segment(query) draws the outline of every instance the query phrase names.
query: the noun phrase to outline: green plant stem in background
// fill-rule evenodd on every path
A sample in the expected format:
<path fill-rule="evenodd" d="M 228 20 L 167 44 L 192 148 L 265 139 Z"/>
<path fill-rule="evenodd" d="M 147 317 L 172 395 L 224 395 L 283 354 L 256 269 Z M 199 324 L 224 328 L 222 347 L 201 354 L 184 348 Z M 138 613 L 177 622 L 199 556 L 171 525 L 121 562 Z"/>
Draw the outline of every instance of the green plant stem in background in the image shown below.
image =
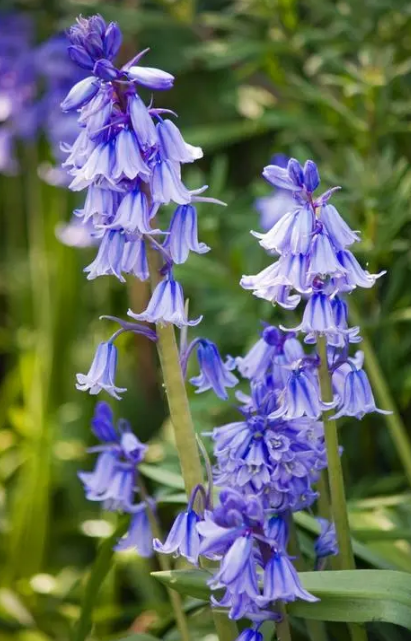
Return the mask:
<path fill-rule="evenodd" d="M 277 641 L 292 641 L 291 632 L 285 606 L 283 603 L 278 603 L 275 609 L 282 617 L 281 621 L 276 624 L 276 633 Z"/>
<path fill-rule="evenodd" d="M 157 323 L 156 329 L 158 338 L 157 345 L 173 430 L 183 478 L 186 491 L 188 497 L 196 486 L 204 483 L 203 475 L 196 435 L 189 406 L 185 384 L 180 362 L 180 358 L 175 336 L 174 327 L 170 325 L 163 326 Z M 220 641 L 233 641 L 238 635 L 237 625 L 224 614 L 212 611 L 214 623 Z M 158 268 L 158 254 L 147 241 L 147 255 L 150 273 L 151 288 L 154 289 L 160 280 Z"/>
<path fill-rule="evenodd" d="M 328 474 L 332 517 L 335 525 L 339 550 L 338 558 L 339 570 L 355 570 L 355 563 L 350 532 L 343 474 L 339 449 L 338 434 L 336 421 L 329 417 L 335 410 L 324 412 L 324 428 L 328 465 Z M 319 372 L 322 400 L 327 403 L 333 400 L 333 395 L 331 377 L 328 367 L 326 338 L 322 335 L 318 340 L 318 351 L 321 361 Z M 367 636 L 365 628 L 350 624 L 349 628 L 352 641 L 367 641 Z"/>
<path fill-rule="evenodd" d="M 190 641 L 190 638 L 187 619 L 184 613 L 181 596 L 175 591 L 167 587 L 167 590 L 173 610 L 181 641 Z M 147 514 L 150 524 L 152 532 L 154 538 L 160 539 L 162 538 L 160 528 L 155 514 L 150 505 L 150 503 L 144 483 L 140 476 L 138 480 L 138 486 L 141 497 L 146 504 L 147 508 Z M 167 555 L 157 554 L 158 563 L 162 571 L 168 571 L 172 569 Z"/>
<path fill-rule="evenodd" d="M 308 570 L 300 549 L 297 533 L 296 525 L 291 513 L 288 521 L 289 525 L 289 538 L 288 551 L 290 556 L 294 558 L 294 565 L 298 572 L 303 572 Z M 325 623 L 321 621 L 306 619 L 304 621 L 309 637 L 313 641 L 328 641 L 328 638 Z"/>
<path fill-rule="evenodd" d="M 384 417 L 398 455 L 402 463 L 408 482 L 411 487 L 411 444 L 407 434 L 406 428 L 397 409 L 395 402 L 392 396 L 371 343 L 365 334 L 362 339 L 361 348 L 364 353 L 365 361 L 365 367 L 377 400 L 377 405 L 383 409 L 391 410 L 392 414 L 386 415 Z M 360 318 L 355 306 L 350 302 L 350 315 L 354 325 L 360 325 Z"/>

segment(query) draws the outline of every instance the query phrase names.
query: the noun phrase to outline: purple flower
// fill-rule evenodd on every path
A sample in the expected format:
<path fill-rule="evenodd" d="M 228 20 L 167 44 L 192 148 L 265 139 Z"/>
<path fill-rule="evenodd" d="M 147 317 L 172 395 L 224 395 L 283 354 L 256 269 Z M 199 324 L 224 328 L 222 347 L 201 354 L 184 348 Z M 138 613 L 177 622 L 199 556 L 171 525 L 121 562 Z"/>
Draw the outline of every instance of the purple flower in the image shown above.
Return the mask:
<path fill-rule="evenodd" d="M 128 274 L 132 274 L 143 282 L 149 278 L 149 271 L 145 243 L 142 237 L 126 242 L 122 256 L 121 271 Z"/>
<path fill-rule="evenodd" d="M 197 224 L 197 212 L 195 207 L 189 203 L 185 205 L 180 205 L 175 211 L 171 220 L 164 246 L 169 252 L 174 263 L 178 264 L 182 264 L 187 260 L 190 250 L 201 255 L 211 250 L 205 243 L 199 243 L 198 239 Z"/>
<path fill-rule="evenodd" d="M 163 545 L 158 539 L 154 539 L 153 544 L 155 551 L 166 554 L 171 554 L 184 556 L 190 563 L 197 565 L 200 546 L 200 537 L 197 531 L 197 525 L 199 518 L 194 510 L 190 509 L 183 513 L 179 513 Z"/>
<path fill-rule="evenodd" d="M 263 641 L 263 635 L 257 630 L 249 628 L 243 630 L 237 638 L 236 641 Z"/>
<path fill-rule="evenodd" d="M 138 465 L 144 458 L 147 448 L 133 433 L 127 421 L 123 420 L 118 421 L 117 428 L 114 426 L 112 409 L 106 403 L 100 402 L 96 406 L 92 424 L 93 431 L 102 444 L 91 448 L 91 452 L 100 452 L 93 472 L 78 472 L 85 489 L 87 500 L 102 502 L 105 508 L 110 510 L 135 511 L 133 500 Z M 141 517 L 139 523 L 143 525 Z"/>
<path fill-rule="evenodd" d="M 122 200 L 116 212 L 114 219 L 109 224 L 105 225 L 105 228 L 123 230 L 129 235 L 138 233 L 141 234 L 149 234 L 158 233 L 160 230 L 152 229 L 150 225 L 151 213 L 146 195 L 138 186 L 134 190 L 127 193 Z"/>
<path fill-rule="evenodd" d="M 357 369 L 353 367 L 345 376 L 343 392 L 338 403 L 338 410 L 333 418 L 336 419 L 342 416 L 353 416 L 361 420 L 366 413 L 377 412 L 383 414 L 390 414 L 392 411 L 381 410 L 376 407 L 372 391 L 366 372 L 362 369 Z"/>
<path fill-rule="evenodd" d="M 98 345 L 94 359 L 87 375 L 81 373 L 77 374 L 77 383 L 76 387 L 81 391 L 88 391 L 93 395 L 98 394 L 101 390 L 105 391 L 116 399 L 120 400 L 120 394 L 127 390 L 123 388 L 116 387 L 114 382 L 117 363 L 117 349 L 113 343 L 109 342 L 103 342 Z"/>
<path fill-rule="evenodd" d="M 276 223 L 272 229 L 265 234 L 254 233 L 255 236 L 260 239 L 260 244 L 264 249 L 280 253 L 307 254 L 311 244 L 314 231 L 315 218 L 311 207 L 308 204 L 302 207 L 297 207 L 292 211 L 286 214 Z"/>
<path fill-rule="evenodd" d="M 314 545 L 317 561 L 331 555 L 338 555 L 338 545 L 336 537 L 336 532 L 334 523 L 329 521 L 326 519 L 317 517 L 316 519 L 319 523 L 321 528 L 321 532 Z"/>
<path fill-rule="evenodd" d="M 174 77 L 169 73 L 159 69 L 147 67 L 136 66 L 128 67 L 126 72 L 129 78 L 140 85 L 152 90 L 167 90 L 173 87 Z"/>
<path fill-rule="evenodd" d="M 118 435 L 115 429 L 113 421 L 113 413 L 111 407 L 105 402 L 98 402 L 96 405 L 94 415 L 92 421 L 92 428 L 95 435 L 100 441 L 108 443 L 114 443 L 118 441 Z"/>
<path fill-rule="evenodd" d="M 67 111 L 76 110 L 82 107 L 90 101 L 97 93 L 99 89 L 99 84 L 93 76 L 90 76 L 78 82 L 69 92 L 61 104 L 62 111 Z"/>
<path fill-rule="evenodd" d="M 195 147 L 185 142 L 179 130 L 171 120 L 165 120 L 159 122 L 156 127 L 162 155 L 164 157 L 176 162 L 183 163 L 190 163 L 202 157 L 203 153 L 201 147 Z"/>
<path fill-rule="evenodd" d="M 183 184 L 179 174 L 179 168 L 171 161 L 167 159 L 161 160 L 159 159 L 154 166 L 151 183 L 151 192 L 155 203 L 168 204 L 172 201 L 178 204 L 188 204 L 191 200 L 191 194 Z"/>
<path fill-rule="evenodd" d="M 128 105 L 129 113 L 133 129 L 136 135 L 142 149 L 150 148 L 155 146 L 157 142 L 157 134 L 156 129 L 148 110 L 140 97 L 136 94 L 131 94 L 128 99 Z"/>
<path fill-rule="evenodd" d="M 297 573 L 288 556 L 284 553 L 278 552 L 274 552 L 264 571 L 264 586 L 263 595 L 267 600 L 272 601 L 280 600 L 287 603 L 295 601 L 298 598 L 306 601 L 313 602 L 320 600 L 307 592 L 302 586 Z"/>
<path fill-rule="evenodd" d="M 153 537 L 151 527 L 147 513 L 147 507 L 144 502 L 133 508 L 132 518 L 129 529 L 125 537 L 119 540 L 114 549 L 117 551 L 121 551 L 135 548 L 139 556 L 147 558 L 153 556 Z"/>
<path fill-rule="evenodd" d="M 233 387 L 238 383 L 238 379 L 232 374 L 227 365 L 222 360 L 216 345 L 210 341 L 205 339 L 198 340 L 197 356 L 200 369 L 200 375 L 190 379 L 190 383 L 197 387 L 196 393 L 200 393 L 212 389 L 219 398 L 225 399 L 229 398 L 225 389 Z"/>
<path fill-rule="evenodd" d="M 150 170 L 143 160 L 138 144 L 137 138 L 133 131 L 123 127 L 115 139 L 115 163 L 110 177 L 116 182 L 123 178 L 132 180 L 139 176 L 145 181 L 149 180 Z"/>
<path fill-rule="evenodd" d="M 113 275 L 117 277 L 122 282 L 126 282 L 122 274 L 123 256 L 126 240 L 125 235 L 117 230 L 108 230 L 104 235 L 100 244 L 97 255 L 94 261 L 87 267 L 83 270 L 88 274 L 87 279 L 92 280 L 100 276 Z"/>
<path fill-rule="evenodd" d="M 180 328 L 185 325 L 194 326 L 201 322 L 201 317 L 195 320 L 189 321 L 186 316 L 184 305 L 183 291 L 181 285 L 171 277 L 169 277 L 159 283 L 155 289 L 151 298 L 145 311 L 139 314 L 135 314 L 132 310 L 128 310 L 128 315 L 138 320 L 154 323 L 166 324 L 171 323 Z"/>

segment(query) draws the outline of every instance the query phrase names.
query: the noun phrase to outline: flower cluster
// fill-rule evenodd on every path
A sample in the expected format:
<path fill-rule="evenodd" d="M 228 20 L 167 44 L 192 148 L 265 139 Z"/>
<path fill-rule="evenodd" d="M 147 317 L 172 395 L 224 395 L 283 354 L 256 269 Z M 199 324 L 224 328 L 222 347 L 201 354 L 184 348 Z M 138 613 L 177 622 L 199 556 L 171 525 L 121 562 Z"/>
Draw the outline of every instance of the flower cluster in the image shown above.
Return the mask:
<path fill-rule="evenodd" d="M 283 332 L 273 326 L 265 325 L 259 340 L 245 357 L 231 358 L 224 365 L 220 357 L 213 357 L 213 350 L 208 348 L 210 379 L 215 381 L 220 365 L 224 366 L 224 374 L 232 375 L 234 367 L 250 388 L 249 394 L 238 391 L 236 395 L 242 419 L 214 429 L 211 434 L 215 460 L 214 483 L 221 488 L 219 503 L 213 510 L 206 501 L 204 514 L 195 514 L 191 502 L 187 512 L 180 514 L 164 544 L 156 543 L 156 551 L 185 555 L 192 563 L 197 563 L 199 556 L 220 561 L 219 568 L 209 581 L 212 590 L 226 590 L 219 601 L 212 597 L 213 606 L 229 608 L 229 617 L 237 619 L 246 617 L 255 623 L 247 632 L 258 639 L 258 627 L 262 620 L 279 618 L 274 606 L 275 601 L 289 602 L 299 598 L 313 602 L 316 598 L 304 590 L 287 551 L 289 523 L 292 512 L 309 508 L 318 497 L 314 486 L 327 464 L 322 423 L 319 419 L 322 405 L 319 399 L 318 369 L 319 361 L 315 354 L 306 354 L 295 334 Z M 289 379 L 299 380 L 301 397 L 306 403 L 297 402 L 290 416 L 278 415 L 287 391 Z M 330 524 L 325 541 L 324 536 L 317 542 L 316 554 L 321 563 L 327 555 L 335 553 L 335 534 Z M 211 386 L 217 395 L 226 397 L 226 392 L 215 384 Z M 316 398 L 321 407 L 318 412 L 310 407 Z M 188 543 L 196 553 L 188 557 L 186 551 Z M 312 398 L 306 397 L 308 388 Z"/>
<path fill-rule="evenodd" d="M 319 336 L 325 336 L 328 348 L 328 366 L 332 376 L 334 396 L 332 406 L 337 408 L 336 416 L 354 416 L 358 418 L 369 412 L 378 411 L 366 373 L 362 368 L 362 352 L 357 352 L 354 357 L 349 355 L 349 344 L 360 342 L 359 327 L 348 327 L 348 308 L 344 296 L 358 287 L 370 288 L 383 273 L 373 275 L 363 269 L 349 248 L 360 239 L 358 232 L 352 231 L 333 205 L 329 201 L 336 188 L 331 189 L 319 196 L 313 195 L 320 183 L 318 169 L 313 161 L 308 160 L 303 168 L 296 159 L 290 159 L 286 168 L 270 165 L 264 169 L 263 176 L 273 185 L 292 193 L 296 206 L 281 217 L 266 234 L 254 233 L 260 239 L 260 245 L 271 254 L 278 256 L 278 260 L 255 276 L 244 276 L 240 284 L 246 289 L 252 290 L 255 295 L 287 309 L 295 309 L 304 296 L 306 302 L 302 322 L 291 331 L 305 333 L 304 343 L 315 344 Z M 289 418 L 306 415 L 311 418 L 319 418 L 325 406 L 320 397 L 318 383 L 312 375 L 294 370 L 287 382 L 287 388 L 275 416 Z"/>
<path fill-rule="evenodd" d="M 63 98 L 70 86 L 84 75 L 66 56 L 67 40 L 64 34 L 52 37 L 41 45 L 36 45 L 34 24 L 28 15 L 15 13 L 0 15 L 0 173 L 15 174 L 18 170 L 18 162 L 16 156 L 16 144 L 18 140 L 33 141 L 40 131 L 44 132 L 49 142 L 55 160 L 61 161 L 60 143 L 62 139 L 72 141 L 78 130 L 76 118 L 62 118 L 56 106 Z M 59 168 L 46 165 L 39 167 L 42 178 L 54 184 L 65 184 L 67 174 Z"/>
<path fill-rule="evenodd" d="M 138 492 L 136 486 L 138 471 L 138 465 L 143 461 L 147 448 L 133 433 L 128 422 L 122 419 L 115 426 L 113 420 L 113 413 L 109 405 L 100 401 L 96 406 L 92 424 L 93 433 L 101 441 L 101 445 L 93 447 L 89 451 L 99 453 L 93 472 L 79 472 L 79 477 L 84 487 L 86 498 L 91 501 L 101 502 L 104 508 L 108 510 L 128 513 L 132 516 L 129 530 L 126 536 L 117 543 L 116 550 L 123 550 L 134 547 L 141 556 L 148 557 L 152 555 L 152 534 L 147 509 L 153 510 L 155 506 L 153 499 L 145 499 L 135 504 L 135 497 Z"/>
<path fill-rule="evenodd" d="M 173 266 L 186 262 L 190 252 L 202 254 L 210 248 L 198 240 L 196 200 L 219 202 L 199 195 L 206 187 L 191 191 L 181 180 L 181 166 L 202 157 L 202 149 L 186 143 L 170 116 L 172 112 L 154 106 L 153 99 L 148 106 L 138 92 L 141 88 L 156 91 L 169 90 L 173 85 L 174 77 L 164 70 L 140 66 L 145 50 L 120 68 L 116 66 L 115 59 L 123 40 L 117 23 L 107 23 L 98 15 L 87 19 L 80 17 L 68 33 L 70 58 L 88 75 L 74 86 L 62 102 L 63 111 L 78 114 L 79 133 L 73 144 L 64 146 L 67 156 L 64 165 L 72 178 L 70 188 L 75 191 L 88 189 L 84 206 L 74 212 L 78 221 L 89 228 L 98 246 L 97 257 L 85 270 L 88 280 L 109 274 L 124 282 L 127 273 L 144 282 L 149 276 L 147 248 L 157 253 L 161 265 L 159 281 L 145 310 L 127 312 L 135 320 L 150 323 L 173 324 L 179 328 L 197 325 L 202 317 L 192 320 L 187 319 L 182 285 L 174 278 Z M 224 364 L 215 365 L 220 358 L 216 347 L 209 341 L 203 339 L 182 352 L 182 362 L 186 360 L 196 345 L 201 372 L 192 382 L 202 391 L 212 387 L 225 397 L 225 388 L 235 385 L 237 380 Z M 117 354 L 114 342 L 118 332 L 109 341 L 99 346 L 92 366 L 87 375 L 78 374 L 78 388 L 94 394 L 103 389 L 117 399 L 122 391 L 114 382 Z M 176 207 L 167 229 L 159 229 L 159 207 L 173 202 Z M 117 319 L 124 331 L 139 331 L 154 339 L 156 334 L 138 324 Z"/>
<path fill-rule="evenodd" d="M 335 411 L 335 418 L 343 415 L 361 418 L 365 413 L 377 410 L 365 371 L 361 351 L 349 356 L 349 345 L 360 341 L 359 328 L 348 327 L 348 312 L 344 294 L 359 286 L 371 286 L 377 277 L 363 270 L 348 248 L 360 237 L 348 227 L 329 201 L 334 189 L 318 197 L 313 196 L 320 182 L 316 165 L 310 160 L 303 167 L 292 158 L 285 167 L 270 165 L 263 173 L 277 188 L 291 193 L 292 210 L 276 213 L 276 222 L 266 234 L 255 234 L 264 248 L 279 259 L 257 276 L 242 277 L 242 285 L 258 296 L 293 310 L 303 297 L 307 300 L 302 323 L 292 330 L 265 325 L 257 342 L 244 357 L 231 358 L 224 364 L 208 350 L 212 376 L 202 376 L 197 384 L 211 386 L 220 397 L 226 396 L 225 388 L 219 389 L 216 380 L 221 363 L 227 376 L 234 369 L 249 383 L 250 393 L 236 392 L 241 419 L 214 429 L 211 434 L 215 455 L 214 483 L 221 488 L 219 503 L 214 509 L 207 505 L 203 514 L 195 514 L 175 545 L 170 545 L 170 535 L 163 546 L 156 545 L 159 551 L 181 553 L 189 537 L 198 555 L 219 561 L 219 567 L 208 583 L 212 589 L 225 590 L 219 602 L 212 596 L 213 605 L 228 608 L 230 618 L 248 618 L 255 624 L 241 633 L 239 640 L 260 640 L 259 625 L 262 620 L 278 618 L 275 601 L 289 602 L 298 598 L 313 602 L 316 598 L 304 590 L 288 553 L 289 521 L 293 512 L 310 508 L 318 496 L 315 485 L 327 463 L 322 416 L 324 411 Z M 315 545 L 316 569 L 323 567 L 327 556 L 338 553 L 334 524 L 320 518 L 321 533 Z M 316 350 L 319 336 L 325 337 L 327 346 L 327 365 L 332 377 L 333 399 L 327 403 L 322 399 L 319 375 L 322 360 Z M 298 338 L 300 332 L 306 335 L 302 344 Z"/>

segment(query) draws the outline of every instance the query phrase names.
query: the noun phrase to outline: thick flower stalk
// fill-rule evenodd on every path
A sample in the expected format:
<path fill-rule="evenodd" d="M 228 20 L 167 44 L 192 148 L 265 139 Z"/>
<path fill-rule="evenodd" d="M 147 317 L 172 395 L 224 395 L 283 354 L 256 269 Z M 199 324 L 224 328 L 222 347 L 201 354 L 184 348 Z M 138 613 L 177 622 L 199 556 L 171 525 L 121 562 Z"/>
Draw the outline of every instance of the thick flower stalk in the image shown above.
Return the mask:
<path fill-rule="evenodd" d="M 140 66 L 145 50 L 119 69 L 114 63 L 121 44 L 122 36 L 116 23 L 108 24 L 98 15 L 88 19 L 79 18 L 69 32 L 69 57 L 89 74 L 71 89 L 61 106 L 65 112 L 78 112 L 80 132 L 74 144 L 64 147 L 68 155 L 64 165 L 72 178 L 70 188 L 75 191 L 88 189 L 83 208 L 74 212 L 79 220 L 90 227 L 98 248 L 96 258 L 85 270 L 89 279 L 110 275 L 124 283 L 127 273 L 142 281 L 151 280 L 152 296 L 145 310 L 129 310 L 130 321 L 113 318 L 121 326 L 109 340 L 99 345 L 89 373 L 77 375 L 77 388 L 97 395 L 102 389 L 117 399 L 125 390 L 115 384 L 117 360 L 116 337 L 125 332 L 142 333 L 157 342 L 163 376 L 183 477 L 188 495 L 203 480 L 202 467 L 188 403 L 182 369 L 195 345 L 179 354 L 173 327 L 180 329 L 199 324 L 202 318 L 188 320 L 182 285 L 175 279 L 173 265 L 185 262 L 192 251 L 201 254 L 210 249 L 198 240 L 196 201 L 220 202 L 200 195 L 206 187 L 191 191 L 182 183 L 181 170 L 183 164 L 191 163 L 202 156 L 202 150 L 186 143 L 172 118 L 176 115 L 166 109 L 155 108 L 153 100 L 147 105 L 139 94 L 140 88 L 156 91 L 169 90 L 173 85 L 173 75 L 159 69 Z M 217 386 L 221 394 L 236 382 L 211 342 L 204 340 L 197 346 L 200 365 L 200 377 L 194 383 L 202 390 Z M 229 641 L 237 635 L 231 623 L 216 614 L 214 618 L 220 640 Z M 164 229 L 161 220 L 161 205 L 176 204 L 170 224 Z M 157 326 L 155 332 L 140 323 L 152 323 Z M 219 358 L 218 370 L 213 366 Z"/>
<path fill-rule="evenodd" d="M 313 407 L 304 387 L 298 388 L 300 398 L 289 418 L 277 415 L 287 394 L 289 379 L 300 376 L 312 386 L 311 395 L 319 394 L 318 379 L 319 358 L 306 353 L 294 333 L 285 333 L 274 327 L 265 324 L 258 341 L 245 357 L 229 358 L 224 365 L 224 375 L 233 376 L 232 370 L 236 369 L 250 389 L 249 394 L 236 392 L 241 420 L 214 429 L 211 434 L 215 460 L 212 482 L 221 488 L 219 504 L 213 508 L 211 497 L 205 492 L 202 509 L 196 511 L 191 500 L 187 510 L 178 516 L 165 542 L 154 542 L 157 552 L 180 554 L 196 565 L 203 558 L 217 560 L 219 565 L 209 582 L 211 590 L 225 590 L 220 601 L 213 596 L 211 602 L 214 607 L 227 608 L 231 619 L 249 619 L 252 626 L 246 630 L 250 639 L 259 639 L 261 621 L 272 620 L 286 639 L 289 631 L 284 629 L 283 605 L 296 599 L 315 601 L 315 597 L 303 589 L 289 552 L 290 522 L 293 512 L 309 508 L 317 498 L 315 485 L 327 463 L 322 423 L 318 419 L 315 401 Z M 317 566 L 324 565 L 326 557 L 337 550 L 332 524 L 322 523 L 323 533 L 316 545 Z M 222 364 L 221 356 L 212 358 L 213 350 L 209 349 L 209 380 L 216 380 Z M 219 385 L 207 385 L 219 396 L 225 398 Z"/>
<path fill-rule="evenodd" d="M 288 418 L 298 415 L 319 419 L 323 416 L 327 450 L 331 503 L 338 543 L 340 567 L 346 569 L 355 567 L 348 521 L 337 431 L 335 420 L 343 415 L 361 419 L 367 412 L 387 412 L 376 407 L 371 387 L 363 367 L 363 355 L 361 351 L 352 354 L 349 346 L 360 342 L 359 327 L 348 327 L 348 309 L 345 295 L 358 287 L 370 288 L 383 273 L 373 275 L 363 269 L 351 251 L 351 246 L 360 240 L 358 232 L 352 231 L 329 200 L 337 187 L 319 196 L 314 195 L 321 181 L 314 161 L 308 160 L 303 167 L 294 159 L 290 159 L 286 168 L 273 165 L 264 168 L 263 176 L 274 186 L 288 191 L 294 198 L 295 205 L 283 214 L 266 234 L 255 234 L 263 248 L 278 258 L 273 264 L 255 276 L 244 276 L 241 282 L 243 287 L 252 291 L 257 296 L 288 309 L 295 309 L 303 298 L 305 302 L 302 322 L 291 331 L 305 333 L 304 343 L 315 345 L 313 355 L 319 362 L 317 375 L 307 377 L 302 373 L 293 371 L 288 379 L 286 392 L 273 416 Z M 363 638 L 362 632 L 351 628 L 352 638 Z"/>

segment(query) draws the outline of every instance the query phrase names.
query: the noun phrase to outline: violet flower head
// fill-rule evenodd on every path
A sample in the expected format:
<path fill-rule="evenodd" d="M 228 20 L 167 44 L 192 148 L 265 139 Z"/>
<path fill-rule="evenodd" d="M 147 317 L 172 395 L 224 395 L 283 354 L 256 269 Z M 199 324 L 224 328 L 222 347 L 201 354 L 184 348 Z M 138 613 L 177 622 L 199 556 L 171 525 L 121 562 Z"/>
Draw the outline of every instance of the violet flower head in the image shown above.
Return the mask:
<path fill-rule="evenodd" d="M 88 391 L 93 395 L 98 394 L 102 389 L 115 398 L 120 400 L 120 394 L 127 390 L 124 388 L 120 388 L 115 385 L 115 378 L 117 363 L 117 348 L 112 342 L 102 342 L 97 348 L 95 356 L 89 371 L 86 375 L 81 373 L 77 374 L 77 383 L 76 387 L 81 391 Z"/>
<path fill-rule="evenodd" d="M 146 323 L 173 324 L 180 328 L 198 324 L 202 319 L 188 320 L 182 286 L 173 276 L 173 265 L 186 262 L 191 252 L 204 253 L 210 248 L 198 239 L 196 200 L 220 202 L 201 195 L 206 187 L 189 190 L 182 180 L 182 165 L 193 162 L 202 156 L 202 150 L 185 141 L 173 119 L 175 114 L 165 108 L 156 108 L 153 97 L 148 105 L 139 93 L 140 87 L 164 91 L 172 87 L 174 79 L 169 72 L 143 65 L 143 59 L 149 50 L 142 51 L 122 67 L 118 66 L 116 60 L 122 41 L 121 31 L 115 22 L 107 23 L 99 14 L 88 18 L 80 17 L 68 32 L 68 54 L 82 75 L 61 102 L 62 110 L 71 118 L 76 115 L 78 135 L 61 145 L 67 157 L 63 165 L 71 180 L 69 188 L 74 191 L 87 190 L 84 206 L 74 211 L 78 221 L 60 232 L 72 244 L 87 245 L 87 238 L 98 246 L 96 258 L 85 269 L 89 281 L 104 276 L 114 276 L 123 284 L 129 275 L 144 281 L 150 277 L 148 252 L 158 252 L 160 279 L 144 311 L 129 311 L 129 316 Z M 119 391 L 114 385 L 115 351 L 111 346 L 98 349 L 97 359 L 88 375 L 79 375 L 79 388 L 97 393 L 102 388 L 118 397 Z M 161 206 L 174 202 L 177 206 L 169 226 L 163 227 L 161 219 Z M 79 223 L 88 229 L 84 239 L 78 230 Z M 227 373 L 226 382 L 234 378 Z"/>
<path fill-rule="evenodd" d="M 338 554 L 338 545 L 336 535 L 335 524 L 323 518 L 317 518 L 321 528 L 320 534 L 315 543 L 314 549 L 316 554 L 317 566 L 320 560 L 329 556 Z"/>
<path fill-rule="evenodd" d="M 91 501 L 101 503 L 104 509 L 129 513 L 131 517 L 130 526 L 126 535 L 118 541 L 114 549 L 118 551 L 134 548 L 141 557 L 149 557 L 153 555 L 152 534 L 148 510 L 155 512 L 155 501 L 149 497 L 140 502 L 135 502 L 137 491 L 136 484 L 139 471 L 138 466 L 144 459 L 148 447 L 141 443 L 126 420 L 120 419 L 115 425 L 113 413 L 109 405 L 104 402 L 100 402 L 96 405 L 92 423 L 93 432 L 101 444 L 93 447 L 88 451 L 98 454 L 93 472 L 80 471 L 78 475 L 84 487 L 86 498 Z"/>
<path fill-rule="evenodd" d="M 226 388 L 231 388 L 236 386 L 238 382 L 237 377 L 231 372 L 232 366 L 228 362 L 224 363 L 218 350 L 216 345 L 207 339 L 197 339 L 195 342 L 197 346 L 197 357 L 200 369 L 200 375 L 190 378 L 190 383 L 197 387 L 196 393 L 200 393 L 212 389 L 218 397 L 224 400 L 228 398 Z"/>
<path fill-rule="evenodd" d="M 103 445 L 92 448 L 92 452 L 99 452 L 95 467 L 93 472 L 79 472 L 79 478 L 83 483 L 88 500 L 102 502 L 107 509 L 127 511 L 131 511 L 135 488 L 135 482 L 138 464 L 143 460 L 147 449 L 132 432 L 129 424 L 123 420 L 119 421 L 115 428 L 111 409 L 105 402 L 101 402 L 96 405 L 94 417 L 92 421 L 92 427 L 95 434 L 101 441 Z"/>
<path fill-rule="evenodd" d="M 118 541 L 114 549 L 117 551 L 121 551 L 131 549 L 135 549 L 139 556 L 146 558 L 152 557 L 154 553 L 153 546 L 153 536 L 151 527 L 147 512 L 147 505 L 143 502 L 133 508 L 130 526 L 126 535 Z"/>
<path fill-rule="evenodd" d="M 196 527 L 199 521 L 199 517 L 193 509 L 188 509 L 188 511 L 178 514 L 170 531 L 163 545 L 158 539 L 154 539 L 153 544 L 154 550 L 158 553 L 180 555 L 186 558 L 192 564 L 197 565 L 200 545 L 200 537 Z"/>

